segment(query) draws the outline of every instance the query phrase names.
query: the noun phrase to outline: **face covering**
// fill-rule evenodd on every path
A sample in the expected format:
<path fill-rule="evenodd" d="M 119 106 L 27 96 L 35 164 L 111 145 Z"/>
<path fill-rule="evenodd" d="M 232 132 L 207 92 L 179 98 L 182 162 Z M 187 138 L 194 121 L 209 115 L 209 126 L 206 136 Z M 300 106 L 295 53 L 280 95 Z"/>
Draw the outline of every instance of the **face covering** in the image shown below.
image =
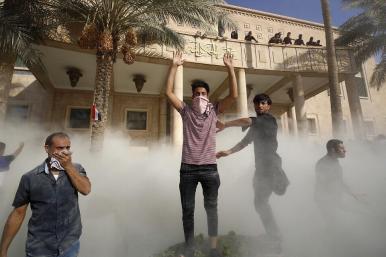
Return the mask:
<path fill-rule="evenodd" d="M 193 98 L 192 105 L 193 110 L 197 112 L 198 113 L 203 114 L 207 111 L 208 107 L 209 101 L 208 99 L 202 96 L 195 96 L 197 97 Z"/>
<path fill-rule="evenodd" d="M 55 158 L 53 157 L 50 158 L 49 167 L 51 168 L 59 170 L 65 170 L 61 165 L 59 161 Z"/>

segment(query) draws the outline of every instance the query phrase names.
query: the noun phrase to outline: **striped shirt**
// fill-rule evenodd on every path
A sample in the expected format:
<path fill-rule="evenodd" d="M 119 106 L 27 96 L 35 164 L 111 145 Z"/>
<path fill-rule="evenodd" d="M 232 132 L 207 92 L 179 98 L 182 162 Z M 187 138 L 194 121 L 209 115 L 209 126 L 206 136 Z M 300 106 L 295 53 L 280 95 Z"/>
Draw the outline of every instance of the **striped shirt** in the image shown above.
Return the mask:
<path fill-rule="evenodd" d="M 211 164 L 216 164 L 216 128 L 218 109 L 218 105 L 213 105 L 209 102 L 209 111 L 204 114 L 198 114 L 187 104 L 183 103 L 183 108 L 179 111 L 183 121 L 183 138 L 182 159 L 182 163 L 198 165 Z"/>

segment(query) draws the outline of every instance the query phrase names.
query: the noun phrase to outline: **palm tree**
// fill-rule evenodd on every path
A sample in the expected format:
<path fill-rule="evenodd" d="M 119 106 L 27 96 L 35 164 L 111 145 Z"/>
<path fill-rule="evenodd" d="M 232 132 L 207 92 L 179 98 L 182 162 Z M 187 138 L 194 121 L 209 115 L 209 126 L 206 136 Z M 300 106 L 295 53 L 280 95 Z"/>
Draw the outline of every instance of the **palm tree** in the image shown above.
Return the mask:
<path fill-rule="evenodd" d="M 109 104 L 110 85 L 113 72 L 113 65 L 119 52 L 123 53 L 123 61 L 128 64 L 132 64 L 135 60 L 135 47 L 138 40 L 145 43 L 156 43 L 171 46 L 182 49 L 185 43 L 182 36 L 167 26 L 170 21 L 192 25 L 206 29 L 216 26 L 219 19 L 224 20 L 227 27 L 234 27 L 223 12 L 216 5 L 225 2 L 221 0 L 105 0 L 57 0 L 55 4 L 62 21 L 66 24 L 75 22 L 85 25 L 78 41 L 80 48 L 96 49 L 96 72 L 94 96 L 94 103 L 101 114 L 101 121 L 96 120 L 92 122 L 91 145 L 91 150 L 98 151 L 102 148 Z"/>
<path fill-rule="evenodd" d="M 33 65 L 38 65 L 43 67 L 39 57 L 39 52 L 32 48 L 30 44 L 39 42 L 43 38 L 44 32 L 48 27 L 44 25 L 47 21 L 49 14 L 47 7 L 44 3 L 46 1 L 36 0 L 25 1 L 21 0 L 7 0 L 0 3 L 0 123 L 4 119 L 6 112 L 8 97 L 16 59 L 19 58 L 22 62 L 28 66 Z"/>
<path fill-rule="evenodd" d="M 362 63 L 372 56 L 380 54 L 382 60 L 377 65 L 371 78 L 371 86 L 376 87 L 378 90 L 386 80 L 386 0 L 342 0 L 344 5 L 351 8 L 359 8 L 364 11 L 346 21 L 340 28 L 341 35 L 337 40 L 337 44 L 352 46 L 358 63 Z"/>
<path fill-rule="evenodd" d="M 327 58 L 328 70 L 329 81 L 330 97 L 331 110 L 332 122 L 332 131 L 334 137 L 341 137 L 341 130 L 343 123 L 343 115 L 342 110 L 341 99 L 339 95 L 339 90 L 338 71 L 336 57 L 334 41 L 333 32 L 331 22 L 331 16 L 329 4 L 329 0 L 321 0 L 321 4 L 324 22 L 326 41 Z"/>

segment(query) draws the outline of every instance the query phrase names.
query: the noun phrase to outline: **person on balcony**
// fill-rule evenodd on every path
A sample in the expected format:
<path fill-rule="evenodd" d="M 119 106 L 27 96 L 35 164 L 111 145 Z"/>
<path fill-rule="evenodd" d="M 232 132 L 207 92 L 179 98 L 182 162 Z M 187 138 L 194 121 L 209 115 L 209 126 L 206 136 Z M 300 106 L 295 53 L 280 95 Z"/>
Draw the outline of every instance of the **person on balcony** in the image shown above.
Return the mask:
<path fill-rule="evenodd" d="M 254 37 L 252 34 L 252 31 L 249 31 L 247 35 L 246 35 L 244 39 L 246 40 L 244 41 L 251 42 L 252 42 L 253 39 L 257 44 L 258 42 Z"/>
<path fill-rule="evenodd" d="M 292 41 L 293 39 L 291 37 L 291 32 L 288 32 L 287 35 L 283 40 L 283 44 L 287 45 L 290 44 L 292 45 Z"/>
<path fill-rule="evenodd" d="M 308 46 L 316 46 L 316 42 L 314 40 L 313 42 L 313 37 L 310 37 L 309 41 L 305 44 Z"/>
<path fill-rule="evenodd" d="M 273 44 L 282 44 L 283 42 L 281 38 L 281 32 L 278 33 L 276 33 L 273 37 L 272 36 L 268 43 Z"/>
<path fill-rule="evenodd" d="M 235 30 L 231 32 L 231 38 L 234 39 L 238 39 L 238 32 Z"/>
<path fill-rule="evenodd" d="M 298 39 L 295 40 L 294 45 L 305 45 L 303 39 L 302 38 L 302 34 L 299 34 Z"/>

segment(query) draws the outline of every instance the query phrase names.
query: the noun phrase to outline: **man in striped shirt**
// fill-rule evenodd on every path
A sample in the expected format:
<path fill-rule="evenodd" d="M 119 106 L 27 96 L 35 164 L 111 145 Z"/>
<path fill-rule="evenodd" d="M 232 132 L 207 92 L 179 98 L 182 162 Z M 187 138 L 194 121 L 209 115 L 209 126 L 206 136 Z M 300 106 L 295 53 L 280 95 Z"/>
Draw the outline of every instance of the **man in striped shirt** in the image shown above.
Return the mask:
<path fill-rule="evenodd" d="M 223 60 L 228 72 L 229 80 L 229 95 L 219 102 L 214 105 L 208 101 L 209 85 L 203 81 L 199 80 L 192 82 L 192 105 L 187 105 L 173 93 L 173 86 L 178 66 L 183 65 L 182 53 L 177 52 L 174 56 L 173 61 L 170 67 L 166 84 L 166 94 L 171 104 L 181 115 L 183 123 L 183 137 L 182 160 L 180 172 L 180 192 L 183 215 L 183 223 L 186 247 L 185 250 L 185 257 L 193 256 L 194 236 L 194 221 L 195 193 L 198 182 L 202 185 L 204 197 L 204 206 L 207 213 L 208 227 L 208 232 L 210 239 L 210 256 L 213 257 L 221 256 L 217 250 L 217 238 L 218 226 L 217 203 L 218 189 L 220 185 L 220 181 L 216 161 L 216 131 L 217 115 L 230 107 L 237 97 L 237 83 L 233 65 L 232 56 L 229 52 L 225 54 Z"/>

